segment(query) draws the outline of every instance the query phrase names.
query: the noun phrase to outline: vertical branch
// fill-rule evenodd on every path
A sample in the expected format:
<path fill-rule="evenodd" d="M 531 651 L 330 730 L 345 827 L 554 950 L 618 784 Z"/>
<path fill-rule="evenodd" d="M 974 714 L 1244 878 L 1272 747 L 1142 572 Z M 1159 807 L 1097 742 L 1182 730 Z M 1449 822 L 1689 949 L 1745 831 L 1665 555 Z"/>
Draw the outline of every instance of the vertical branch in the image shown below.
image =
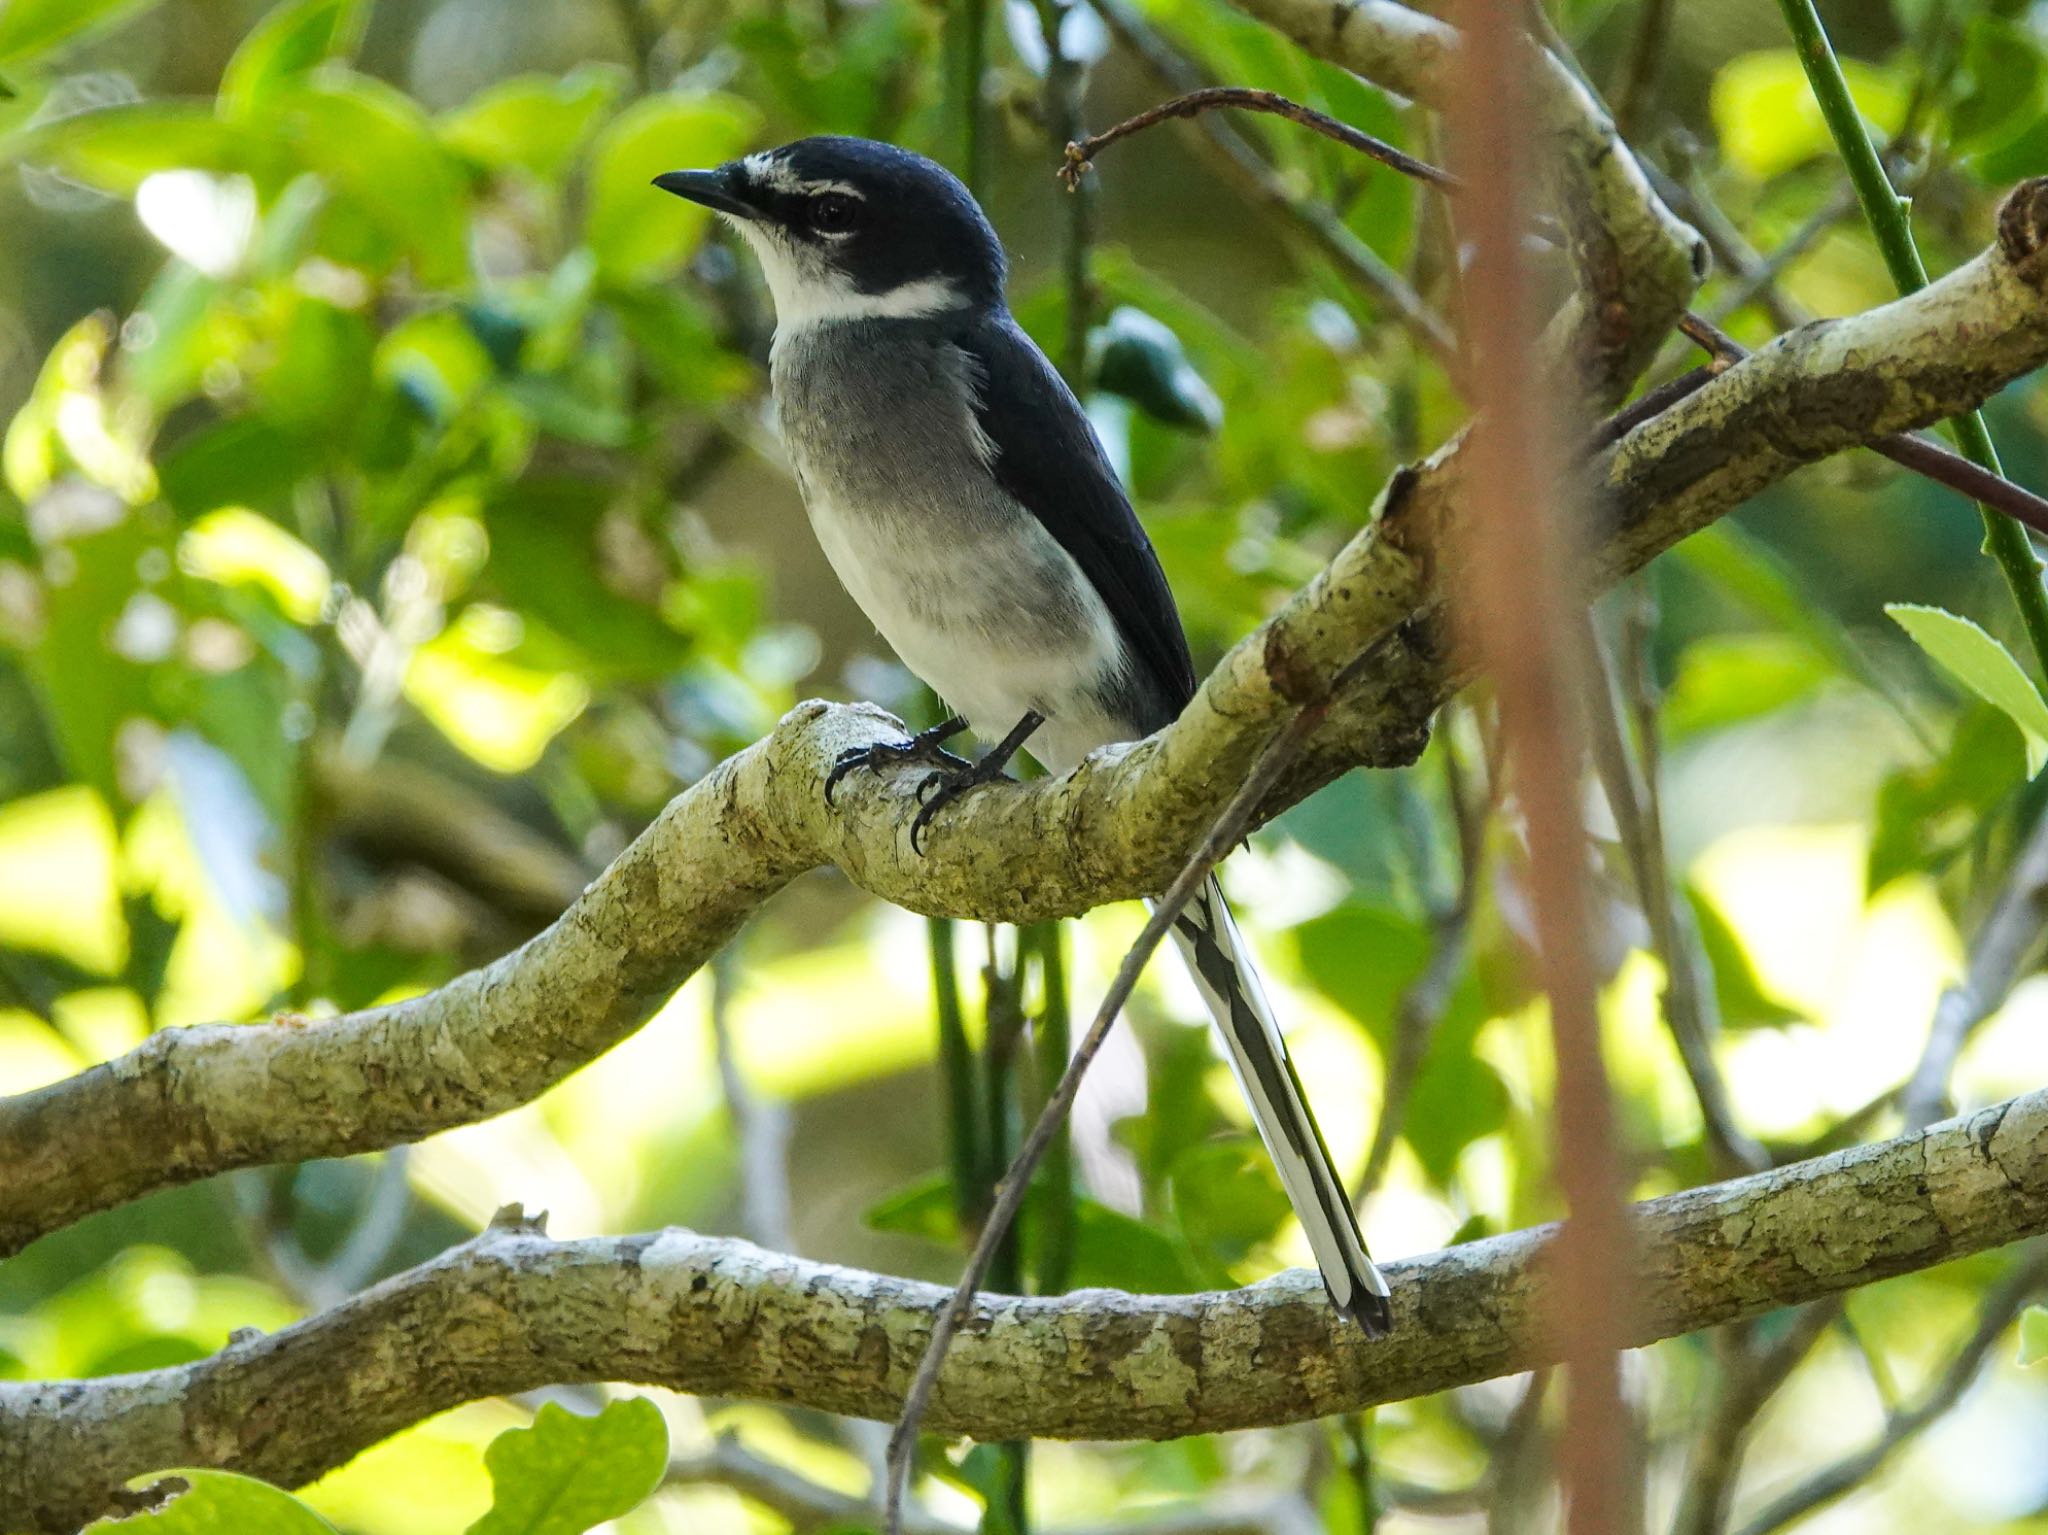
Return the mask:
<path fill-rule="evenodd" d="M 1033 1031 L 1035 1077 L 1033 1098 L 1026 1117 L 1034 1119 L 1043 1112 L 1052 1090 L 1066 1067 L 1071 1051 L 1071 1014 L 1066 972 L 1066 934 L 1063 925 L 1052 921 L 1026 928 L 1024 938 L 1036 953 L 1042 993 L 1040 1009 Z M 1049 1147 L 1041 1176 L 1043 1197 L 1036 1225 L 1036 1259 L 1033 1276 L 1038 1294 L 1058 1294 L 1067 1290 L 1072 1266 L 1076 1226 L 1071 1135 L 1064 1123 Z"/>
<path fill-rule="evenodd" d="M 1095 230 L 1097 190 L 1091 178 L 1081 177 L 1070 183 L 1062 263 L 1067 312 L 1060 365 L 1071 387 L 1080 390 L 1094 302 L 1090 255 Z M 1048 56 L 1044 87 L 1044 111 L 1055 153 L 1063 153 L 1067 144 L 1084 139 L 1083 106 L 1086 82 L 1086 66 L 1064 53 L 1061 29 L 1071 6 L 1079 0 L 1035 0 Z"/>
<path fill-rule="evenodd" d="M 984 1158 L 976 1182 L 977 1195 L 992 1200 L 1011 1163 L 1019 1075 L 1015 1068 L 1025 1028 L 1024 991 L 1029 947 L 1024 929 L 1014 929 L 1015 943 L 1006 956 L 1000 943 L 1001 927 L 987 925 L 988 955 L 985 971 L 985 1024 L 982 1052 Z M 1019 1440 L 996 1444 L 992 1465 L 992 1484 L 981 1527 L 985 1535 L 1024 1535 L 1028 1528 L 1027 1488 L 1028 1442 Z M 1022 1263 L 1023 1212 L 1000 1234 L 989 1264 L 987 1283 L 1000 1293 L 1017 1294 L 1024 1290 Z"/>
<path fill-rule="evenodd" d="M 1925 287 L 1929 278 L 1911 232 L 1907 201 L 1897 195 L 1857 108 L 1812 0 L 1779 0 L 1811 86 L 1898 292 L 1904 296 Z M 2048 591 L 2044 591 L 2039 564 L 2023 527 L 1980 502 L 1986 533 L 1985 546 L 2000 566 L 2013 595 L 2043 677 L 2048 679 Z M 1999 457 L 1981 413 L 1973 411 L 1949 422 L 1949 431 L 1966 458 L 1987 471 L 2002 475 Z"/>
<path fill-rule="evenodd" d="M 1641 909 L 1650 930 L 1651 947 L 1665 973 L 1661 1008 L 1701 1111 L 1709 1157 L 1719 1176 L 1759 1171 L 1771 1164 L 1765 1149 L 1740 1128 L 1711 1047 L 1720 1024 L 1708 967 L 1669 870 L 1656 785 L 1655 703 L 1640 688 L 1634 700 L 1642 762 L 1631 754 L 1611 666 L 1597 630 L 1584 626 L 1587 717 L 1592 758 L 1615 821 Z M 1637 683 L 1646 681 L 1638 667 Z"/>
<path fill-rule="evenodd" d="M 949 1171 L 960 1229 L 964 1232 L 976 1229 L 985 1211 L 988 1198 L 981 1177 L 983 1165 L 972 1048 L 967 1037 L 957 969 L 956 924 L 948 918 L 927 918 L 927 930 L 933 981 L 940 1067 L 945 1086 L 945 1128 Z"/>
<path fill-rule="evenodd" d="M 1470 371 L 1477 419 L 1471 441 L 1471 531 L 1459 555 L 1468 636 L 1497 686 L 1503 732 L 1526 825 L 1533 904 L 1556 1061 L 1557 1177 L 1571 1211 L 1557 1245 L 1559 1329 L 1569 1380 L 1567 1425 L 1559 1449 L 1570 1529 L 1577 1535 L 1623 1530 L 1632 1498 L 1617 1348 L 1626 1231 L 1611 1105 L 1598 1028 L 1595 975 L 1588 937 L 1587 859 L 1577 793 L 1584 744 L 1577 709 L 1576 596 L 1562 507 L 1560 423 L 1548 418 L 1545 389 L 1521 361 L 1539 354 L 1541 315 L 1522 252 L 1527 190 L 1539 180 L 1532 160 L 1533 52 L 1511 0 L 1464 0 L 1463 32 L 1449 116 L 1453 163 L 1469 190 L 1456 212 L 1473 249 L 1465 312 L 1467 349 L 1483 360 Z"/>

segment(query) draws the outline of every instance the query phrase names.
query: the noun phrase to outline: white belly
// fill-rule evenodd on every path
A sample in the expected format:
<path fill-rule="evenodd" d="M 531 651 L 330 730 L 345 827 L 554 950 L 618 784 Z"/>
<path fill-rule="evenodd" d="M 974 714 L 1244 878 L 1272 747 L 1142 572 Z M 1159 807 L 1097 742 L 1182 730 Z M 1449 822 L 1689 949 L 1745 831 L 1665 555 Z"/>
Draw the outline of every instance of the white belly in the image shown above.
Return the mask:
<path fill-rule="evenodd" d="M 1132 731 L 1105 713 L 1099 684 L 1124 666 L 1122 643 L 1105 605 L 1056 541 L 1034 521 L 1021 517 L 990 530 L 959 520 L 953 539 L 903 536 L 911 521 L 842 514 L 814 491 L 805 498 L 816 537 L 843 585 L 907 667 L 987 740 L 998 739 L 1030 711 L 1047 719 L 1028 749 L 1052 771 L 1065 771 L 1097 746 L 1129 737 Z M 1062 600 L 1033 601 L 1039 592 L 1057 592 Z"/>

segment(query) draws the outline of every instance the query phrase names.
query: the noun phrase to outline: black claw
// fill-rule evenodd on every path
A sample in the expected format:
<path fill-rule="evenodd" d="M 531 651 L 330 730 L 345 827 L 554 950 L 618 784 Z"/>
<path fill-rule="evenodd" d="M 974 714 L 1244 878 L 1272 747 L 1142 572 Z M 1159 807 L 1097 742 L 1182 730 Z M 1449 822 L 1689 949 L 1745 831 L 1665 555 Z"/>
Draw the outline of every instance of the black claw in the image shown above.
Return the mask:
<path fill-rule="evenodd" d="M 1004 763 L 992 757 L 947 771 L 935 771 L 921 783 L 917 792 L 920 808 L 911 825 L 910 838 L 913 851 L 922 856 L 926 853 L 925 843 L 929 826 L 940 811 L 966 795 L 970 790 L 992 782 L 1005 781 Z"/>
<path fill-rule="evenodd" d="M 923 762 L 944 770 L 960 771 L 971 769 L 972 764 L 955 754 L 943 749 L 942 743 L 966 728 L 963 720 L 951 719 L 900 742 L 884 742 L 845 750 L 837 758 L 824 783 L 824 798 L 827 805 L 832 806 L 837 786 L 846 775 L 860 768 L 876 770 L 901 763 Z"/>

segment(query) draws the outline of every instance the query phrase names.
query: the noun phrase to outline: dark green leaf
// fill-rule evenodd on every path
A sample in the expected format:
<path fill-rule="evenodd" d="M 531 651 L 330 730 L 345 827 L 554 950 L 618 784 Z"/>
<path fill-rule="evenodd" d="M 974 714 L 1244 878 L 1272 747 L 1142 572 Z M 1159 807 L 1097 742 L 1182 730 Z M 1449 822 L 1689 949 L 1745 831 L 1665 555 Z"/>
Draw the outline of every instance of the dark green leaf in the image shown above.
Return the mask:
<path fill-rule="evenodd" d="M 1095 386 L 1129 399 L 1156 420 L 1186 430 L 1212 434 L 1222 426 L 1223 406 L 1215 392 L 1188 360 L 1178 337 L 1164 323 L 1129 305 L 1119 307 L 1089 336 L 1088 375 Z"/>

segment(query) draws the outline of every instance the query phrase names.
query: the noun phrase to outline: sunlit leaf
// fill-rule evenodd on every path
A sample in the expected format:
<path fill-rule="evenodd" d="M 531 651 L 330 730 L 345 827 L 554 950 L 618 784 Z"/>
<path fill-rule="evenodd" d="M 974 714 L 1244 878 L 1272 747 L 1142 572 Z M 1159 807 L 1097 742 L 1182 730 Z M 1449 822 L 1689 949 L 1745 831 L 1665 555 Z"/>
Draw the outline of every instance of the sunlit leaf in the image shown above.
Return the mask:
<path fill-rule="evenodd" d="M 704 231 L 709 211 L 651 187 L 652 178 L 669 170 L 714 166 L 743 149 L 758 120 L 754 109 L 736 97 L 710 92 L 677 92 L 645 98 L 623 112 L 600 135 L 592 151 L 585 239 L 606 275 L 616 281 L 646 281 L 672 273 Z"/>
<path fill-rule="evenodd" d="M 1909 604 L 1888 604 L 1885 610 L 1943 671 L 2013 719 L 2026 739 L 2028 776 L 2038 773 L 2048 758 L 2048 706 L 2018 663 L 2006 648 L 1972 621 L 1938 608 Z"/>
<path fill-rule="evenodd" d="M 350 56 L 358 42 L 368 10 L 367 0 L 292 0 L 267 14 L 240 44 L 223 73 L 219 94 L 221 110 L 232 115 L 246 115 L 258 107 L 282 84 L 332 58 Z"/>
<path fill-rule="evenodd" d="M 217 1470 L 182 1470 L 162 1475 L 173 1476 L 187 1484 L 187 1489 L 152 1510 L 117 1521 L 102 1521 L 87 1528 L 97 1531 L 167 1535 L 274 1535 L 335 1535 L 334 1527 L 290 1495 L 255 1479 Z M 144 1485 L 158 1478 L 140 1478 L 136 1485 Z"/>
<path fill-rule="evenodd" d="M 468 190 L 451 157 L 438 141 L 424 112 L 411 99 L 383 82 L 358 74 L 329 70 L 277 87 L 270 106 L 300 162 L 317 173 L 345 199 L 350 209 L 415 263 L 420 280 L 436 286 L 459 286 L 468 276 L 467 222 Z"/>
<path fill-rule="evenodd" d="M 547 180 L 560 177 L 625 89 L 626 73 L 615 65 L 586 65 L 563 77 L 533 74 L 500 82 L 439 119 L 440 137 L 456 152 L 486 167 L 521 169 Z"/>
<path fill-rule="evenodd" d="M 205 103 L 148 102 L 116 106 L 66 117 L 31 130 L 13 150 L 30 163 L 47 164 L 79 183 L 116 195 L 131 195 L 152 175 L 171 170 L 196 169 L 225 173 L 243 170 L 253 162 L 254 148 L 243 128 L 218 118 Z"/>
<path fill-rule="evenodd" d="M 531 1427 L 500 1433 L 485 1454 L 495 1487 L 492 1509 L 469 1528 L 469 1535 L 576 1535 L 630 1512 L 658 1486 L 667 1463 L 668 1435 L 661 1411 L 646 1397 L 632 1397 L 610 1402 L 595 1416 L 579 1416 L 552 1402 L 542 1404 Z"/>
<path fill-rule="evenodd" d="M 1676 676 L 1666 699 L 1664 729 L 1675 740 L 1753 720 L 1810 697 L 1834 672 L 1806 643 L 1790 635 L 1768 634 L 1705 635 L 1684 647 Z"/>
<path fill-rule="evenodd" d="M 0 0 L 0 65 L 10 65 L 44 54 L 60 46 L 121 22 L 155 5 L 159 0 Z"/>
<path fill-rule="evenodd" d="M 2021 1313 L 2019 1324 L 2019 1343 L 2017 1361 L 2022 1367 L 2033 1367 L 2048 1358 L 2048 1307 L 2036 1305 L 2027 1308 Z"/>
<path fill-rule="evenodd" d="M 1833 142 L 1797 54 L 1789 48 L 1740 55 L 1724 64 L 1714 78 L 1710 101 L 1711 114 L 1725 157 L 1736 167 L 1759 180 L 1775 176 L 1815 156 L 1832 152 Z M 1901 123 L 1911 91 L 1893 74 L 1853 58 L 1841 61 L 1853 97 L 1863 116 L 1881 133 L 1894 132 Z"/>

